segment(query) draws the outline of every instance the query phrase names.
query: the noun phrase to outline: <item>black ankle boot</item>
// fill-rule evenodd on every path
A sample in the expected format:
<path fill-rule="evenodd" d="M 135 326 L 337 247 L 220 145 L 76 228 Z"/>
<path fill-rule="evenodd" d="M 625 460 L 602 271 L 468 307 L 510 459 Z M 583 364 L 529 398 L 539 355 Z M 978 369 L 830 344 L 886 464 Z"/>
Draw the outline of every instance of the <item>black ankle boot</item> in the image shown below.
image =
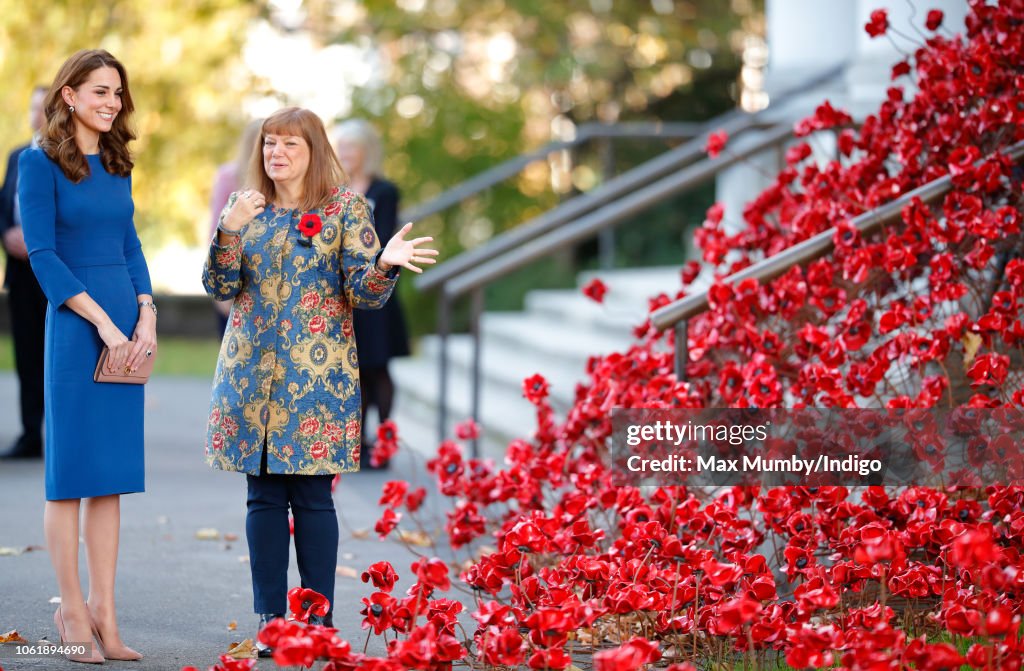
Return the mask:
<path fill-rule="evenodd" d="M 273 648 L 266 645 L 261 642 L 257 639 L 256 646 L 258 658 L 269 658 L 273 656 Z M 258 631 L 262 631 L 266 627 L 268 623 L 275 619 L 284 618 L 284 614 L 260 614 L 259 628 Z"/>
<path fill-rule="evenodd" d="M 329 612 L 326 616 L 321 616 L 312 614 L 309 616 L 308 623 L 314 626 L 321 626 L 329 628 L 334 628 L 333 623 L 333 614 Z"/>

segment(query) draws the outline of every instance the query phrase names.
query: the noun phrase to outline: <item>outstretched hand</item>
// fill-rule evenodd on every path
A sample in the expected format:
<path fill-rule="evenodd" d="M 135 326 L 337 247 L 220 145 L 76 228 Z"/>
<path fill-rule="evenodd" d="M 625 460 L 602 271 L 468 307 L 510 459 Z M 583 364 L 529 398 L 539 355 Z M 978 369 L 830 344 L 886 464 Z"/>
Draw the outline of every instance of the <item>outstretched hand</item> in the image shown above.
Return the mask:
<path fill-rule="evenodd" d="M 406 240 L 405 237 L 414 225 L 410 221 L 398 231 L 387 243 L 379 259 L 380 263 L 387 266 L 399 266 L 420 274 L 423 270 L 414 264 L 435 264 L 438 251 L 434 249 L 420 246 L 433 241 L 433 237 L 423 237 Z"/>

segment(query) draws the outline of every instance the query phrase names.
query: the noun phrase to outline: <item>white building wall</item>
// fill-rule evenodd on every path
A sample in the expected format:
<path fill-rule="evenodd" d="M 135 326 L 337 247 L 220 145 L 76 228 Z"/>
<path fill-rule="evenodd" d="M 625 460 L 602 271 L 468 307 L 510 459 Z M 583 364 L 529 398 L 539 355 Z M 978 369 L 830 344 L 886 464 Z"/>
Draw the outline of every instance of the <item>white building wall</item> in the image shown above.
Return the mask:
<path fill-rule="evenodd" d="M 943 30 L 962 34 L 968 7 L 967 0 L 868 0 L 766 0 L 766 25 L 769 60 L 766 82 L 770 103 L 767 113 L 780 122 L 791 123 L 810 114 L 826 98 L 858 119 L 877 109 L 892 81 L 890 75 L 893 64 L 922 45 L 931 33 L 923 27 L 928 10 L 939 9 L 944 12 Z M 779 165 L 779 152 L 769 151 L 748 162 L 724 171 L 716 177 L 716 197 L 725 207 L 727 226 L 731 229 L 742 228 L 742 207 L 772 182 Z M 794 100 L 782 101 L 780 94 L 843 62 L 848 64 L 846 73 Z M 872 38 L 863 30 L 873 11 L 881 8 L 887 9 L 890 25 L 911 39 L 898 36 Z M 834 157 L 834 143 L 828 137 L 818 137 L 812 144 L 817 160 L 824 161 Z M 910 80 L 905 78 L 899 82 L 906 87 Z"/>

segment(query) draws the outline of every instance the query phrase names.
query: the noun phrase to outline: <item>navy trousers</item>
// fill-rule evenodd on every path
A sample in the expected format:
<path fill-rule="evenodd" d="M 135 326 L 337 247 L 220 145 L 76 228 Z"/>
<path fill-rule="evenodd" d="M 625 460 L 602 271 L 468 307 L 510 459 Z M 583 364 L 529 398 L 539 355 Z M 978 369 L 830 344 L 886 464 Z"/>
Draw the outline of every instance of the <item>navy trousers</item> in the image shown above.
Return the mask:
<path fill-rule="evenodd" d="M 260 476 L 247 475 L 248 489 L 246 528 L 254 597 L 254 612 L 261 614 L 287 614 L 289 547 L 289 529 L 288 512 L 290 506 L 294 520 L 294 536 L 301 587 L 312 589 L 328 598 L 333 614 L 335 580 L 339 538 L 338 520 L 331 491 L 332 475 L 313 476 L 268 474 L 266 470 L 266 455 L 265 451 Z"/>

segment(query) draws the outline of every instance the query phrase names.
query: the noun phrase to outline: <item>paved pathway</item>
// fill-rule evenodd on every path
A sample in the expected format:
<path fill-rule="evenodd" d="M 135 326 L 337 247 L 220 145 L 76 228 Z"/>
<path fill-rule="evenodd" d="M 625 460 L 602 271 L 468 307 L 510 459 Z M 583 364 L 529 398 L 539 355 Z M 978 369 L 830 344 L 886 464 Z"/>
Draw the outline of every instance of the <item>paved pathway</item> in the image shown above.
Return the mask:
<path fill-rule="evenodd" d="M 117 594 L 123 639 L 147 656 L 142 662 L 108 662 L 104 668 L 177 671 L 185 664 L 207 669 L 232 643 L 253 636 L 255 625 L 244 532 L 245 480 L 241 475 L 210 470 L 203 460 L 203 443 L 210 382 L 187 378 L 156 378 L 147 386 L 147 492 L 122 498 L 122 531 Z M 57 593 L 41 525 L 44 500 L 42 462 L 0 462 L 0 547 L 35 550 L 12 556 L 0 556 L 0 633 L 15 629 L 28 640 L 55 639 L 52 599 Z M 402 579 L 395 591 L 401 594 L 412 582 L 408 571 L 414 555 L 393 541 L 381 542 L 371 530 L 380 513 L 377 503 L 383 482 L 400 477 L 427 485 L 422 459 L 404 455 L 386 472 L 367 472 L 344 476 L 335 496 L 342 522 L 339 564 L 361 571 L 373 561 L 391 560 Z M 362 643 L 360 599 L 374 591 L 360 580 L 338 576 L 335 621 L 343 637 Z M 12 373 L 0 373 L 0 446 L 7 446 L 16 436 L 16 384 Z M 7 649 L 0 650 L 0 665 L 5 671 L 84 668 L 61 659 L 14 659 Z M 198 540 L 197 531 L 208 528 L 218 530 L 222 540 Z M 293 553 L 289 585 L 299 585 Z M 378 639 L 373 639 L 368 652 L 384 652 Z M 367 538 L 353 537 L 353 530 L 370 530 Z M 261 662 L 260 669 L 278 668 L 271 663 Z M 233 534 L 238 540 L 224 541 L 223 534 Z M 230 622 L 237 622 L 237 631 L 229 631 Z M 83 550 L 82 575 L 86 576 Z"/>

